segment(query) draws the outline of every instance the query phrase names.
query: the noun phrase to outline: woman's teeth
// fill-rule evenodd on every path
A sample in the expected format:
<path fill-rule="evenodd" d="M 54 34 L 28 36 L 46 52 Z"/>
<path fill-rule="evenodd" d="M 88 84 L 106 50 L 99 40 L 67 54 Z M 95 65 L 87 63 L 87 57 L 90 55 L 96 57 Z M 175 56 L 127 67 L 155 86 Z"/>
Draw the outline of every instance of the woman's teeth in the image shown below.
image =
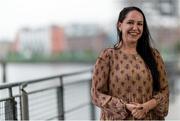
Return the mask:
<path fill-rule="evenodd" d="M 129 33 L 129 34 L 134 36 L 138 35 L 138 33 L 132 32 Z"/>

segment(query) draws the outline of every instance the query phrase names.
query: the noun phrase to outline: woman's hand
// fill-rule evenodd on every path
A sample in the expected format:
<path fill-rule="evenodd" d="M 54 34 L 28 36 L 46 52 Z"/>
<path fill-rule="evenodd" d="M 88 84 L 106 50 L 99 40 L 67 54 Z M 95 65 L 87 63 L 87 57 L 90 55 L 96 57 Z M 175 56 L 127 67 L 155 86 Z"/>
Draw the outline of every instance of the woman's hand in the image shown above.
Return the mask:
<path fill-rule="evenodd" d="M 131 104 L 126 104 L 126 108 L 130 111 L 134 118 L 135 117 L 137 119 L 143 119 L 146 115 L 149 110 L 148 109 L 148 104 L 147 106 L 145 102 L 145 104 L 133 103 L 129 103 Z"/>
<path fill-rule="evenodd" d="M 134 104 L 128 103 L 130 104 L 126 104 L 126 109 L 128 109 L 131 113 L 132 111 L 132 110 L 136 108 L 136 104 Z"/>
<path fill-rule="evenodd" d="M 136 108 L 134 109 L 133 109 L 131 113 L 132 113 L 133 117 L 137 119 L 141 119 L 145 118 L 146 114 L 145 110 Z"/>
<path fill-rule="evenodd" d="M 133 116 L 138 119 L 143 119 L 150 110 L 157 106 L 157 103 L 155 99 L 152 99 L 142 104 L 131 102 L 133 103 L 126 104 L 126 108 L 130 111 Z"/>
<path fill-rule="evenodd" d="M 148 105 L 140 104 L 136 104 L 136 107 L 132 110 L 131 114 L 132 112 L 133 117 L 135 117 L 137 119 L 143 119 L 146 115 L 149 110 L 148 111 L 148 107 L 145 107 Z"/>
<path fill-rule="evenodd" d="M 155 99 L 152 99 L 142 104 L 137 104 L 136 102 L 136 108 L 134 108 L 138 110 L 134 110 L 133 109 L 132 114 L 134 117 L 139 119 L 140 118 L 144 118 L 142 117 L 146 116 L 147 113 L 151 110 L 157 106 L 157 103 Z"/>

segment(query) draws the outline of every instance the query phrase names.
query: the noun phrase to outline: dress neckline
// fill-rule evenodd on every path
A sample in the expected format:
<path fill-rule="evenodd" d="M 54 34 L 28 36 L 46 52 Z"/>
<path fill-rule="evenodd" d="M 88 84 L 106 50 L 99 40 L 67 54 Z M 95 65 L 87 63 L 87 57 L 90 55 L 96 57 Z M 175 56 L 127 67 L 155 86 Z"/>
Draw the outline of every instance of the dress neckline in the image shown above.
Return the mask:
<path fill-rule="evenodd" d="M 137 56 L 140 54 L 136 53 L 128 53 L 124 51 L 120 48 L 120 50 L 119 48 L 120 52 L 126 55 L 130 55 Z"/>
<path fill-rule="evenodd" d="M 138 60 L 142 57 L 137 53 L 133 53 L 135 54 L 125 52 L 120 49 L 120 53 L 124 54 L 126 56 L 134 58 L 136 60 Z"/>

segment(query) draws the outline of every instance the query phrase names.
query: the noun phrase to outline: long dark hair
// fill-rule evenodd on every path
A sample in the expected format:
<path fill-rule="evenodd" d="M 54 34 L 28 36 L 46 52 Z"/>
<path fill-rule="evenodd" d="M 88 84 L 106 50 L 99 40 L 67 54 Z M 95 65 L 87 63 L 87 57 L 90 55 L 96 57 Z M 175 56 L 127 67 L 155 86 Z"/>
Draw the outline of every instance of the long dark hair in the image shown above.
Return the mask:
<path fill-rule="evenodd" d="M 143 24 L 143 31 L 142 35 L 139 39 L 137 43 L 137 45 L 136 49 L 138 53 L 143 59 L 150 70 L 153 78 L 153 88 L 155 91 L 159 91 L 160 89 L 160 85 L 159 78 L 160 80 L 159 73 L 159 72 L 157 68 L 157 64 L 155 60 L 155 57 L 153 56 L 152 49 L 151 45 L 150 40 L 152 40 L 147 24 L 145 16 L 143 12 L 137 7 L 131 6 L 133 7 L 127 7 L 125 8 L 120 12 L 116 27 L 117 27 L 118 40 L 119 40 L 114 46 L 115 49 L 119 49 L 119 45 L 122 40 L 122 33 L 119 29 L 119 22 L 121 22 L 122 23 L 126 16 L 129 12 L 135 10 L 141 13 L 143 16 L 144 23 Z"/>

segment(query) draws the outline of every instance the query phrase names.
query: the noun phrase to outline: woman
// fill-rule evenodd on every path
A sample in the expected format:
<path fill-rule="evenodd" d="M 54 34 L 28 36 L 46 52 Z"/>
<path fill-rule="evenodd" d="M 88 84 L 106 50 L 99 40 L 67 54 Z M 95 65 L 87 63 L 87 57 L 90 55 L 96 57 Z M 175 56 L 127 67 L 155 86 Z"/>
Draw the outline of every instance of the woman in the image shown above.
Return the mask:
<path fill-rule="evenodd" d="M 120 12 L 117 24 L 118 42 L 113 48 L 108 48 L 103 51 L 98 58 L 95 65 L 93 73 L 92 86 L 91 92 L 92 96 L 92 100 L 95 105 L 101 108 L 101 120 L 136 120 L 140 119 L 147 120 L 163 120 L 168 113 L 169 99 L 169 92 L 168 85 L 164 63 L 158 51 L 150 46 L 150 35 L 144 14 L 139 8 L 135 7 L 127 7 Z"/>

